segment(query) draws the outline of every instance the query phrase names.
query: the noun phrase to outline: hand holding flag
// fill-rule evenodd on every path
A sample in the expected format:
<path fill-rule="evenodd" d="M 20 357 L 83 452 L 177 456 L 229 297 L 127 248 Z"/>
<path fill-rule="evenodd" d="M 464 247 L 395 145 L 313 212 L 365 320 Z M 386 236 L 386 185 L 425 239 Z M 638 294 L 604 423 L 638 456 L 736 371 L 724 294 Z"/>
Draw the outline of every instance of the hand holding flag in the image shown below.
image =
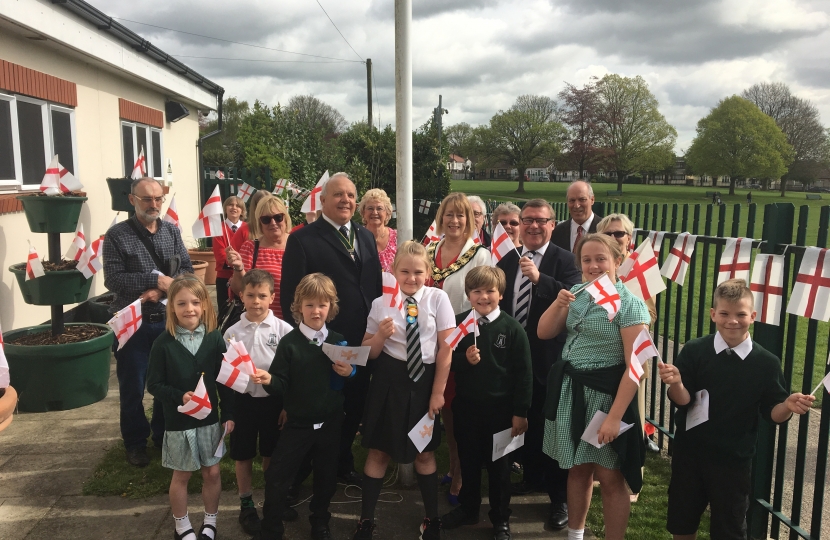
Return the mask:
<path fill-rule="evenodd" d="M 516 249 L 517 255 L 520 255 L 501 223 L 497 223 L 493 231 L 491 247 L 491 265 L 496 266 L 499 261 L 512 249 Z"/>
<path fill-rule="evenodd" d="M 608 313 L 609 320 L 612 320 L 619 311 L 621 306 L 621 300 L 613 282 L 609 278 L 607 273 L 603 273 L 600 277 L 591 282 L 585 289 L 594 299 L 597 305 L 605 309 Z"/>
<path fill-rule="evenodd" d="M 455 350 L 462 338 L 474 332 L 474 337 L 479 335 L 479 330 L 477 322 L 476 312 L 473 308 L 468 315 L 450 335 L 445 339 L 445 343 L 451 346 L 452 349 Z"/>
<path fill-rule="evenodd" d="M 242 342 L 238 342 L 232 337 L 229 343 L 227 352 L 223 354 L 223 362 L 229 363 L 234 367 L 240 369 L 241 371 L 249 376 L 253 376 L 256 371 L 256 367 L 246 348 Z"/>
<path fill-rule="evenodd" d="M 182 413 L 193 417 L 199 420 L 205 419 L 211 412 L 212 408 L 204 382 L 204 374 L 202 374 L 194 391 L 186 393 L 184 398 L 185 402 L 182 406 L 178 406 L 177 410 Z"/>
<path fill-rule="evenodd" d="M 644 373 L 643 365 L 651 358 L 656 356 L 660 358 L 659 354 L 648 330 L 644 328 L 637 337 L 634 342 L 633 348 L 629 363 L 628 375 L 638 386 Z"/>
<path fill-rule="evenodd" d="M 403 298 L 400 292 L 399 284 L 394 276 L 387 272 L 382 272 L 382 291 L 383 305 L 393 313 L 399 312 L 404 320 L 406 317 Z"/>

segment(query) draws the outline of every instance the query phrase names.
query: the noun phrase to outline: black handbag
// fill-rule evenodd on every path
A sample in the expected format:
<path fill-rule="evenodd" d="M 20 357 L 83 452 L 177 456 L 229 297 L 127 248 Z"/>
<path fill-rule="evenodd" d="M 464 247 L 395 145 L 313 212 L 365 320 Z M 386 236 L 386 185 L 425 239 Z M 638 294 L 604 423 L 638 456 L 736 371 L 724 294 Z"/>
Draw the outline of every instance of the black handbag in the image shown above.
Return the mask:
<path fill-rule="evenodd" d="M 225 315 L 220 323 L 220 330 L 223 336 L 226 331 L 240 320 L 243 312 L 244 314 L 245 308 L 243 303 L 240 298 L 233 297 L 228 300 L 225 311 Z M 256 265 L 259 247 L 259 241 L 258 239 L 254 241 L 254 249 L 252 259 L 252 265 L 251 269 L 255 269 Z"/>

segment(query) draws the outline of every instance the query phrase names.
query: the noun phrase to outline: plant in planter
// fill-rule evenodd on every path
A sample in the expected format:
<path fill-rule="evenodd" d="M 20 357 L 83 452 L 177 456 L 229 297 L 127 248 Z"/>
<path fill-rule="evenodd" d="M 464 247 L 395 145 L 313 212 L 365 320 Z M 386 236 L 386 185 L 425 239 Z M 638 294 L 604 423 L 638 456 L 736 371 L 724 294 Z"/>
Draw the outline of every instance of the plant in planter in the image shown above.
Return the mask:
<path fill-rule="evenodd" d="M 31 232 L 48 234 L 48 261 L 44 263 L 45 275 L 26 280 L 26 262 L 8 267 L 16 277 L 26 304 L 51 306 L 51 324 L 12 330 L 3 335 L 12 383 L 19 393 L 19 409 L 28 412 L 71 409 L 97 402 L 107 395 L 113 333 L 107 325 L 83 323 L 64 324 L 63 305 L 87 300 L 93 274 L 86 275 L 77 269 L 78 262 L 61 260 L 60 233 L 75 231 L 82 205 L 88 198 L 71 192 L 83 188 L 70 173 L 62 171 L 56 156 L 44 176 L 40 194 L 20 197 Z M 88 248 L 80 263 L 94 266 L 100 239 Z"/>

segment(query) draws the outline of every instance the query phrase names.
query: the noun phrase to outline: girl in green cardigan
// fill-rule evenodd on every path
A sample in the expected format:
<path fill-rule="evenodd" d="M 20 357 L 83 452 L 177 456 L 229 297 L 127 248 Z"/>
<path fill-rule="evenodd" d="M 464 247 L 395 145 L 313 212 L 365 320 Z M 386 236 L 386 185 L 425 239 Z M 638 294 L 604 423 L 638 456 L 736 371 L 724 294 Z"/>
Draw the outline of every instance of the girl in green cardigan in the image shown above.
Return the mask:
<path fill-rule="evenodd" d="M 201 469 L 203 480 L 202 497 L 205 504 L 204 521 L 198 536 L 198 540 L 212 540 L 216 538 L 216 523 L 221 485 L 219 462 L 221 458 L 214 455 L 225 428 L 230 432 L 234 426 L 232 415 L 233 390 L 216 382 L 226 348 L 217 327 L 217 320 L 208 292 L 203 283 L 189 273 L 175 278 L 168 290 L 168 296 L 166 332 L 161 334 L 154 343 L 150 353 L 147 380 L 147 391 L 161 401 L 164 409 L 165 431 L 162 453 L 162 465 L 174 470 L 168 494 L 175 523 L 174 540 L 197 540 L 187 512 L 187 485 L 193 471 Z M 210 413 L 201 419 L 179 411 L 178 407 L 191 402 L 200 377 L 204 381 L 211 407 Z"/>

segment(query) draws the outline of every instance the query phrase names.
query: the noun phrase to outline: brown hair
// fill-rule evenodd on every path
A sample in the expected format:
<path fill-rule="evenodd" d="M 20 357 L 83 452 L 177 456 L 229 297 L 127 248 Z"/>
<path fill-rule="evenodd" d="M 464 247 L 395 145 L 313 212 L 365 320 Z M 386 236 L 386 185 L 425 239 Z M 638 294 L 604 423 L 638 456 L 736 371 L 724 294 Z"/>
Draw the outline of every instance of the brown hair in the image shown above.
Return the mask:
<path fill-rule="evenodd" d="M 186 290 L 192 293 L 200 300 L 202 310 L 201 321 L 205 326 L 205 334 L 209 333 L 217 328 L 217 317 L 211 300 L 208 292 L 203 282 L 192 274 L 181 274 L 174 279 L 170 285 L 167 292 L 168 301 L 166 309 L 166 323 L 165 328 L 174 338 L 176 334 L 176 328 L 178 321 L 176 317 L 174 308 L 176 295 L 182 290 Z"/>
<path fill-rule="evenodd" d="M 599 242 L 606 246 L 610 254 L 614 260 L 622 262 L 624 255 L 621 247 L 617 241 L 606 235 L 599 233 L 591 233 L 582 237 L 582 238 L 576 245 L 574 251 L 576 267 L 581 270 L 581 254 L 583 246 L 589 242 Z"/>
<path fill-rule="evenodd" d="M 264 284 L 268 285 L 270 291 L 273 295 L 275 289 L 275 285 L 273 277 L 269 272 L 259 269 L 253 269 L 246 272 L 242 278 L 243 290 L 249 285 L 255 287 Z"/>
<path fill-rule="evenodd" d="M 225 212 L 225 216 L 227 216 L 227 207 L 232 204 L 233 204 L 241 208 L 240 220 L 244 222 L 247 218 L 247 209 L 244 201 L 238 196 L 232 195 L 225 199 L 223 203 L 223 211 Z"/>
<path fill-rule="evenodd" d="M 426 249 L 420 242 L 413 240 L 408 240 L 397 249 L 395 258 L 392 267 L 393 273 L 402 258 L 407 257 L 411 257 L 423 261 L 428 274 L 432 266 L 432 262 L 427 254 Z"/>
<path fill-rule="evenodd" d="M 504 294 L 506 287 L 506 276 L 501 268 L 489 266 L 479 266 L 472 269 L 465 277 L 465 293 L 468 297 L 470 292 L 475 289 L 487 289 L 494 288 L 498 290 L 500 295 Z"/>
<path fill-rule="evenodd" d="M 333 282 L 329 277 L 322 273 L 312 273 L 304 277 L 298 285 L 295 291 L 294 299 L 291 305 L 291 312 L 294 319 L 297 324 L 303 323 L 302 308 L 303 302 L 308 299 L 320 299 L 330 302 L 330 306 L 326 322 L 328 323 L 335 318 L 339 310 L 337 293 L 336 288 Z"/>
<path fill-rule="evenodd" d="M 533 208 L 547 208 L 550 213 L 550 217 L 555 223 L 556 217 L 555 211 L 549 202 L 545 200 L 540 198 L 535 198 L 527 201 L 522 207 L 522 213 L 524 209 Z M 520 219 L 522 214 L 520 212 Z"/>
<path fill-rule="evenodd" d="M 466 217 L 464 232 L 466 238 L 472 238 L 475 227 L 475 222 L 472 208 L 465 194 L 460 192 L 448 194 L 440 204 L 436 216 L 436 234 L 440 235 L 444 233 L 443 228 L 443 217 L 444 213 L 450 210 L 463 213 Z"/>
<path fill-rule="evenodd" d="M 731 279 L 723 282 L 715 288 L 712 307 L 715 309 L 719 300 L 723 300 L 730 303 L 737 303 L 747 297 L 752 303 L 753 297 L 751 290 L 747 285 L 745 280 L 741 279 Z"/>

